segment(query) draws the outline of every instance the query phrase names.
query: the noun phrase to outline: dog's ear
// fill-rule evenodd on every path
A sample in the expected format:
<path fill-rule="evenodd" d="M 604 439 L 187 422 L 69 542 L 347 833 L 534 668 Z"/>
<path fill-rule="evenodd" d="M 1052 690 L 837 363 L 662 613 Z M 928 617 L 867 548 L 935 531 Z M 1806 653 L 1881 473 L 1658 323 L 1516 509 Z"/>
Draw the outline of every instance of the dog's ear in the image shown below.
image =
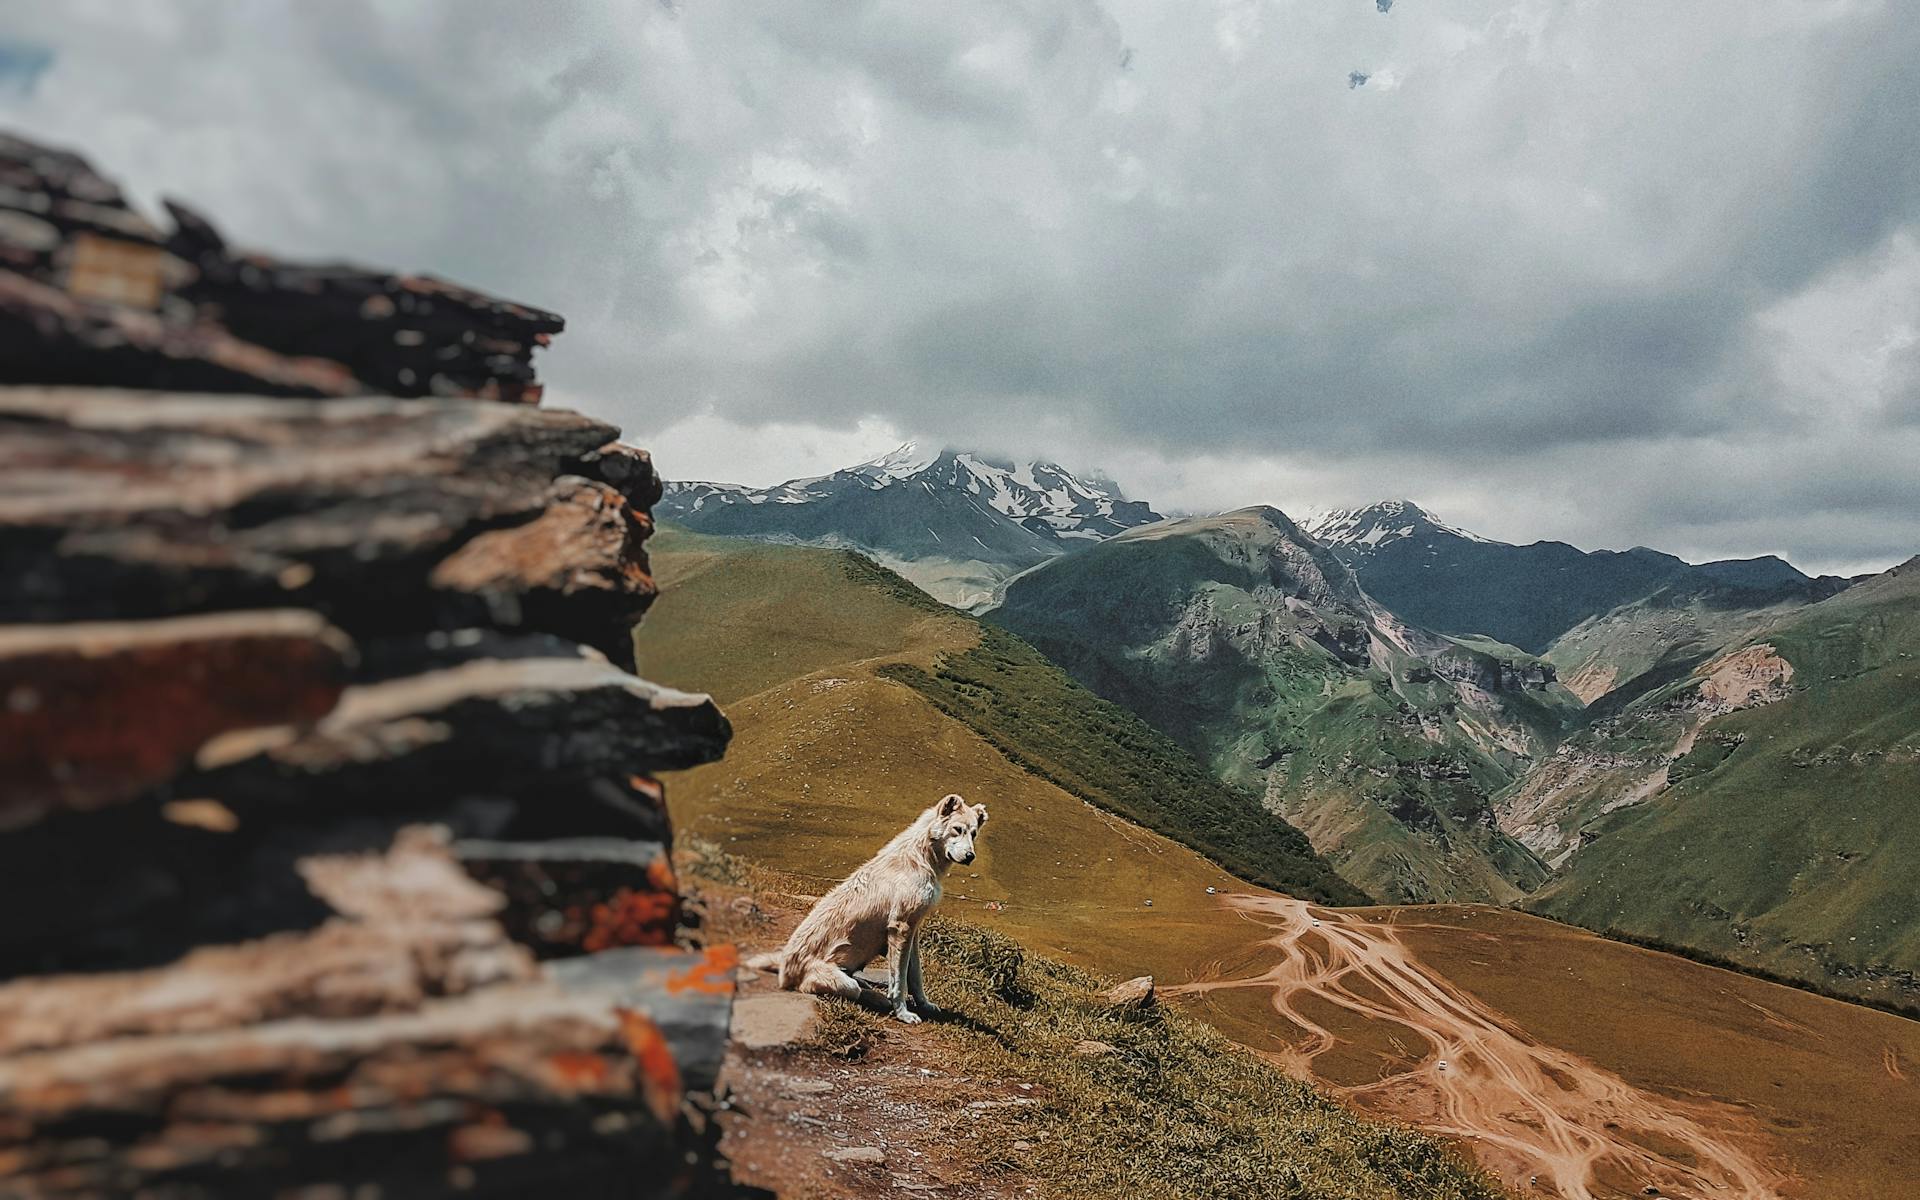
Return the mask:
<path fill-rule="evenodd" d="M 988 818 L 988 811 L 984 803 L 973 807 L 977 815 L 976 828 L 984 824 Z"/>
<path fill-rule="evenodd" d="M 948 818 L 957 812 L 964 803 L 963 798 L 957 794 L 947 794 L 940 803 L 937 815 L 942 819 Z"/>

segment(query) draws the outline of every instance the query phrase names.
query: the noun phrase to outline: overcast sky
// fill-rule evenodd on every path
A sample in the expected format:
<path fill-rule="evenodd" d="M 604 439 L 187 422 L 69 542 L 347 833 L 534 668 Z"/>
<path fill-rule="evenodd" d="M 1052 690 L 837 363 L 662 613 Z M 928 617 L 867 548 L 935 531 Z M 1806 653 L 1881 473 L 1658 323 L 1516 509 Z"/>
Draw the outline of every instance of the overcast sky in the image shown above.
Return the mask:
<path fill-rule="evenodd" d="M 1693 558 L 1780 552 L 1811 571 L 1877 569 L 1920 552 L 1920 26 L 1911 0 L 1139 0 L 1009 3 L 477 2 L 64 0 L 12 7 L 0 32 L 0 123 L 84 151 L 143 200 L 178 194 L 259 248 L 427 270 L 566 314 L 571 328 L 539 362 L 551 399 L 619 420 L 671 476 L 763 483 L 849 464 L 910 436 L 1102 468 L 1163 509 L 1331 505 L 1410 495 L 1461 525 L 1512 541 L 1554 537 L 1592 548 L 1648 544 Z"/>

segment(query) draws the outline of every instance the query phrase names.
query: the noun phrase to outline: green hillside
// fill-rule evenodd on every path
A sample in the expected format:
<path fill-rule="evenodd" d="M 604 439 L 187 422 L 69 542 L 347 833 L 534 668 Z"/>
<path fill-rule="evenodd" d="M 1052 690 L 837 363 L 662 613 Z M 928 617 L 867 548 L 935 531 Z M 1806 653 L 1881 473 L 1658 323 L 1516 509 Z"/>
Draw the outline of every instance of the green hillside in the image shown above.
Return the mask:
<path fill-rule="evenodd" d="M 988 628 L 973 649 L 943 656 L 932 671 L 905 662 L 882 668 L 882 674 L 913 686 L 948 714 L 968 724 L 1013 761 L 1070 792 L 1155 831 L 1195 847 L 1238 876 L 1256 884 L 1334 905 L 1365 904 L 1369 897 L 1332 871 L 1301 833 L 1262 809 L 1253 797 L 1222 784 L 1181 747 L 1125 709 L 1097 697 L 1067 677 L 1030 646 L 1003 630 Z"/>
<path fill-rule="evenodd" d="M 675 686 L 697 687 L 724 704 L 838 663 L 905 654 L 926 658 L 964 637 L 965 619 L 864 557 L 846 550 L 775 545 L 738 538 L 693 534 L 666 524 L 648 544 L 654 572 L 663 589 L 654 611 L 671 613 L 672 620 L 645 621 L 635 631 L 636 653 L 649 678 Z"/>
<path fill-rule="evenodd" d="M 1643 803 L 1605 816 L 1589 827 L 1587 844 L 1531 903 L 1552 916 L 1696 949 L 1850 994 L 1908 1004 L 1920 998 L 1920 754 L 1920 559 L 1796 613 L 1754 640 L 1792 666 L 1791 687 L 1781 699 L 1713 717 L 1678 746 L 1665 788 Z M 1712 662 L 1691 677 L 1636 700 L 1621 716 L 1656 723 L 1697 703 Z"/>
<path fill-rule="evenodd" d="M 1145 1200 L 1209 1200 L 1221 1196 L 1313 1198 L 1323 1200 L 1498 1200 L 1510 1194 L 1489 1174 L 1471 1165 L 1458 1147 L 1398 1125 L 1364 1117 L 1302 1079 L 1233 1046 L 1213 1028 L 1166 1004 L 1131 1012 L 1114 1009 L 1103 997 L 1111 982 L 1029 953 L 1016 943 L 973 926 L 936 917 L 925 940 L 929 976 L 971 1021 L 922 1026 L 915 1040 L 939 1039 L 971 1077 L 1031 1080 L 1038 1085 L 1024 1103 L 970 1111 L 964 1119 L 985 1146 L 1028 1146 L 1021 1158 L 1048 1181 L 1047 1195 Z M 847 1004 L 829 1010 L 824 1040 L 860 1046 L 885 1035 L 885 1018 Z M 1076 1049 L 1090 1041 L 1114 1047 L 1114 1053 L 1092 1056 Z M 1143 1138 L 1155 1152 L 1140 1153 Z"/>
<path fill-rule="evenodd" d="M 751 775 L 760 733 L 777 726 L 782 737 L 765 739 L 767 754 L 788 763 L 800 752 L 835 756 L 791 776 L 800 781 L 923 768 L 928 778 L 907 799 L 912 811 L 950 789 L 975 794 L 966 777 L 981 767 L 954 767 L 960 778 L 931 770 L 944 753 L 929 742 L 976 738 L 1007 765 L 993 776 L 1022 775 L 1035 782 L 1021 788 L 1064 796 L 1125 817 L 1194 849 L 1248 881 L 1326 903 L 1365 903 L 1368 897 L 1332 871 L 1297 830 L 1215 779 L 1178 746 L 1123 709 L 1099 700 L 1016 638 L 938 604 L 890 572 L 854 553 L 691 534 L 667 528 L 652 545 L 668 619 L 646 622 L 635 634 L 640 668 L 662 683 L 702 684 L 730 708 L 738 737 L 726 763 L 690 776 L 700 788 L 722 788 Z M 872 814 L 857 847 L 905 822 L 892 808 Z M 850 744 L 835 745 L 804 724 L 809 713 L 834 726 Z M 952 761 L 980 762 L 970 750 Z"/>
<path fill-rule="evenodd" d="M 1253 790 L 1306 834 L 1347 878 L 1387 900 L 1512 900 L 1543 881 L 1546 869 L 1527 849 L 1495 827 L 1489 800 L 1556 737 L 1578 705 L 1533 657 L 1497 643 L 1446 638 L 1406 625 L 1369 601 L 1342 563 L 1272 508 L 1247 510 L 1138 528 L 1017 577 L 990 620 L 1016 632 L 1098 694 L 1132 710 L 1185 745 L 1227 783 Z"/>

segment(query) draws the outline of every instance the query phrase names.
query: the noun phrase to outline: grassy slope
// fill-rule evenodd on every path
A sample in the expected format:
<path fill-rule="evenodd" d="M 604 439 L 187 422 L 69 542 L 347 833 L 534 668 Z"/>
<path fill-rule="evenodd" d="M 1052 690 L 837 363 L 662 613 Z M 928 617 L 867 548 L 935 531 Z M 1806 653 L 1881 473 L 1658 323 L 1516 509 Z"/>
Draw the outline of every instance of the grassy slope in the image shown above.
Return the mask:
<path fill-rule="evenodd" d="M 1362 904 L 1369 899 L 1325 864 L 1300 832 L 1271 818 L 1251 797 L 1224 786 L 1182 748 L 1126 710 L 1097 697 L 1067 677 L 1030 646 L 1002 629 L 986 628 L 974 649 L 945 657 L 932 672 L 906 663 L 881 670 L 932 699 L 944 712 L 968 724 L 1016 763 L 1082 797 L 1102 797 L 1100 804 L 1141 825 L 1192 844 L 1244 879 L 1325 904 Z"/>
<path fill-rule="evenodd" d="M 927 662 L 940 653 L 969 643 L 965 622 L 890 574 L 850 551 L 791 547 L 687 533 L 668 526 L 649 545 L 654 572 L 666 590 L 636 634 L 636 650 L 646 678 L 709 692 L 723 705 L 835 664 L 890 657 Z"/>
<path fill-rule="evenodd" d="M 1412 682 L 1413 668 L 1430 665 L 1395 652 L 1396 666 L 1386 673 L 1345 662 L 1314 639 L 1329 630 L 1351 634 L 1350 653 L 1365 652 L 1364 600 L 1329 554 L 1314 558 L 1278 519 L 1247 511 L 1144 528 L 1033 570 L 1015 581 L 990 620 L 1014 630 L 1100 695 L 1131 708 L 1178 739 L 1231 784 L 1262 791 L 1268 803 L 1302 829 L 1347 878 L 1389 900 L 1515 899 L 1545 878 L 1545 869 L 1526 849 L 1490 826 L 1487 797 L 1507 784 L 1518 763 L 1492 733 L 1477 739 L 1464 730 L 1480 718 L 1464 709 L 1461 693 L 1443 679 Z M 1513 723 L 1555 725 L 1559 717 L 1529 695 Z M 1485 644 L 1455 642 L 1445 652 L 1460 663 L 1493 659 Z M 1282 606 L 1276 586 L 1317 595 L 1308 607 Z"/>
<path fill-rule="evenodd" d="M 1494 1200 L 1509 1195 L 1461 1153 L 1402 1125 L 1365 1117 L 1256 1057 L 1174 1005 L 1115 1010 L 1104 997 L 1114 980 L 1064 963 L 943 908 L 927 925 L 923 942 L 928 990 L 948 1016 L 910 1028 L 854 1004 L 822 1003 L 801 1050 L 867 1065 L 917 1090 L 912 1062 L 954 1083 L 983 1085 L 994 1098 L 921 1127 L 967 1152 L 978 1175 L 1001 1184 L 994 1194 L 1017 1194 L 1029 1182 L 1048 1198 L 1207 1200 L 1223 1195 L 1354 1200 Z M 712 915 L 712 935 L 762 948 L 779 936 L 764 914 L 802 911 L 793 892 L 813 885 L 690 839 L 682 839 L 679 864 Z M 1088 1041 L 1105 1043 L 1108 1054 L 1083 1053 Z M 780 1070 L 807 1070 L 807 1063 L 788 1060 Z"/>
<path fill-rule="evenodd" d="M 948 902 L 1055 954 L 1117 972 L 1184 969 L 1195 947 L 1230 946 L 1238 931 L 1217 921 L 1206 888 L 1245 888 L 1242 882 L 1178 842 L 1144 830 L 1017 765 L 972 727 L 944 712 L 924 694 L 883 674 L 883 668 L 933 670 L 944 657 L 965 655 L 982 636 L 979 623 L 941 607 L 854 554 L 666 532 L 653 547 L 655 569 L 667 588 L 635 639 L 643 674 L 669 685 L 705 686 L 726 704 L 737 733 L 725 761 L 672 777 L 668 791 L 681 827 L 774 868 L 827 882 L 839 878 L 938 796 L 957 789 L 993 813 L 978 862 L 950 877 Z M 1150 781 L 1166 768 L 1112 740 L 1106 770 Z M 1272 860 L 1264 869 L 1303 870 L 1302 893 L 1326 886 L 1323 866 L 1289 857 Z M 1113 810 L 1127 804 L 1080 777 L 1073 782 Z M 1128 716 L 1117 728 L 1151 748 L 1153 734 Z M 1054 671 L 1056 702 L 1086 695 Z M 1182 795 L 1179 776 L 1166 776 L 1165 794 Z M 1026 744 L 1016 721 L 1000 735 Z"/>
<path fill-rule="evenodd" d="M 1920 992 L 1920 744 L 1920 567 L 1910 564 L 1897 575 L 1879 578 L 1796 614 L 1765 638 L 1794 667 L 1797 691 L 1783 701 L 1714 719 L 1672 771 L 1674 784 L 1649 803 L 1613 814 L 1594 826 L 1599 835 L 1534 902 L 1542 911 L 1592 927 L 1608 928 L 1688 946 L 1856 995 L 1912 1003 Z"/>
<path fill-rule="evenodd" d="M 1163 1005 L 1132 1013 L 1115 1012 L 1101 1001 L 1105 981 L 1066 965 L 1029 955 L 1003 936 L 959 922 L 935 921 L 925 943 L 935 997 L 964 1015 L 967 1022 L 931 1027 L 931 1036 L 949 1040 L 969 1074 L 1026 1079 L 1034 1084 L 1033 1103 L 987 1114 L 989 1148 L 1023 1140 L 1034 1147 L 1024 1159 L 1051 1182 L 1053 1195 L 1094 1198 L 1313 1197 L 1317 1200 L 1494 1200 L 1506 1194 L 1494 1181 L 1425 1135 L 1359 1116 L 1309 1086 L 1235 1047 L 1212 1028 Z M 832 1007 L 827 1020 L 857 1033 L 883 1018 L 849 1005 Z M 1104 1042 L 1115 1052 L 1093 1057 L 1074 1052 L 1082 1041 Z"/>

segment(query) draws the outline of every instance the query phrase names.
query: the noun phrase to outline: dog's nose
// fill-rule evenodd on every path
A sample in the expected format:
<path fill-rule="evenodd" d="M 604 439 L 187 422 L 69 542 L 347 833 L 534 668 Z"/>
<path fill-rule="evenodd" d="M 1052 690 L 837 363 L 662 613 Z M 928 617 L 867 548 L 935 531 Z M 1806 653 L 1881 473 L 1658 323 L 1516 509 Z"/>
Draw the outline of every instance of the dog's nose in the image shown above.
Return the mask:
<path fill-rule="evenodd" d="M 974 860 L 976 855 L 972 852 L 968 852 L 962 857 L 959 860 L 962 865 L 971 864 Z"/>

